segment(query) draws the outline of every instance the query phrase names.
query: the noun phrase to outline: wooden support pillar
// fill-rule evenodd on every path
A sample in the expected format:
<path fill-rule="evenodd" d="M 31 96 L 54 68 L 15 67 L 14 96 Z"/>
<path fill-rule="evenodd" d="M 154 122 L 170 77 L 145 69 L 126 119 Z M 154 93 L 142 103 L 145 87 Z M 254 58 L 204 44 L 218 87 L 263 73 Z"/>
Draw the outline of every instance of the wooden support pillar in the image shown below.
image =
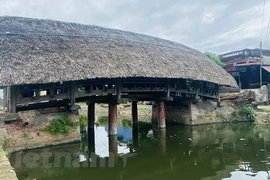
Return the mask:
<path fill-rule="evenodd" d="M 132 101 L 132 120 L 133 124 L 137 124 L 138 122 L 138 114 L 137 101 Z"/>
<path fill-rule="evenodd" d="M 49 93 L 50 97 L 54 97 L 56 93 L 56 90 L 54 84 L 50 85 Z"/>
<path fill-rule="evenodd" d="M 88 135 L 88 145 L 89 157 L 91 157 L 92 153 L 95 153 L 95 135 L 94 131 L 96 131 L 92 128 L 93 129 L 88 129 L 88 133 L 87 131 Z"/>
<path fill-rule="evenodd" d="M 17 97 L 18 93 L 17 92 L 17 87 L 15 86 L 9 86 L 8 89 L 8 112 L 11 113 L 16 113 Z"/>
<path fill-rule="evenodd" d="M 136 123 L 137 124 L 133 124 L 132 131 L 132 144 L 134 148 L 137 148 L 139 146 L 138 135 L 138 124 Z"/>
<path fill-rule="evenodd" d="M 220 86 L 219 85 L 215 85 L 217 86 L 217 94 L 216 92 L 217 100 L 217 106 L 220 107 L 221 105 L 220 92 Z"/>
<path fill-rule="evenodd" d="M 122 83 L 121 80 L 118 80 L 117 83 L 116 88 L 117 102 L 120 102 L 121 98 L 122 87 Z"/>
<path fill-rule="evenodd" d="M 88 130 L 94 129 L 95 117 L 95 103 L 88 103 Z"/>
<path fill-rule="evenodd" d="M 158 103 L 157 101 L 158 116 L 158 127 L 160 128 L 164 128 L 166 127 L 165 112 L 165 108 L 164 101 L 159 101 Z"/>
<path fill-rule="evenodd" d="M 40 96 L 40 89 L 35 89 L 35 93 L 37 100 Z"/>
<path fill-rule="evenodd" d="M 158 132 L 158 136 L 160 147 L 160 151 L 164 156 L 166 153 L 166 129 L 159 129 Z"/>
<path fill-rule="evenodd" d="M 117 104 L 115 103 L 110 102 L 109 105 L 109 135 L 117 135 Z"/>
<path fill-rule="evenodd" d="M 69 95 L 70 101 L 70 105 L 72 108 L 75 104 L 75 82 L 71 82 L 69 89 Z"/>
<path fill-rule="evenodd" d="M 8 99 L 7 94 L 7 88 L 6 86 L 3 90 L 3 108 L 4 110 L 7 109 L 8 105 L 7 104 L 7 97 Z"/>
<path fill-rule="evenodd" d="M 169 101 L 170 95 L 170 90 L 171 88 L 170 81 L 168 78 L 166 88 L 166 96 Z"/>
<path fill-rule="evenodd" d="M 199 94 L 199 88 L 196 88 L 195 91 L 195 99 L 198 100 L 200 99 Z"/>
<path fill-rule="evenodd" d="M 118 160 L 118 148 L 117 137 L 116 135 L 114 136 L 110 136 L 108 137 L 109 143 L 109 165 L 107 166 L 111 167 L 115 167 L 116 164 L 117 166 Z"/>

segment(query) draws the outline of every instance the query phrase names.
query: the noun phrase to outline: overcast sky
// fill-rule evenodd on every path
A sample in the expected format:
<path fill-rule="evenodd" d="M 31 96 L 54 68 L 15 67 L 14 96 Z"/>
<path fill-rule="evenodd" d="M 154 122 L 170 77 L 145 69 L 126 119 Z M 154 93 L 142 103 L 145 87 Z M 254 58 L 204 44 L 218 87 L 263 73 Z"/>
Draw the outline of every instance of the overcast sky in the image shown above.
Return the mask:
<path fill-rule="evenodd" d="M 203 52 L 207 50 L 219 54 L 234 50 L 239 50 L 245 48 L 258 48 L 261 37 L 266 44 L 265 48 L 270 48 L 270 44 L 265 39 L 270 13 L 270 0 L 266 0 L 264 22 L 264 35 L 261 36 L 262 28 L 263 0 L 0 0 L 0 16 L 18 16 L 57 20 L 87 24 L 113 28 L 141 33 L 166 39 L 178 42 L 199 50 Z"/>

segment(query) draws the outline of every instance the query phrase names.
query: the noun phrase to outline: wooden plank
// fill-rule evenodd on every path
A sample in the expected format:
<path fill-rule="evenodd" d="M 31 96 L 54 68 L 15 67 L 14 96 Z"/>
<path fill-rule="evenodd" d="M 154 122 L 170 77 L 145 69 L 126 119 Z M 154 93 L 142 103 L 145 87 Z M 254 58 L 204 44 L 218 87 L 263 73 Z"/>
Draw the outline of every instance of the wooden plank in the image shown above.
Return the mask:
<path fill-rule="evenodd" d="M 66 93 L 60 93 L 62 94 L 58 94 L 52 97 L 50 95 L 42 96 L 38 98 L 32 97 L 26 98 L 22 98 L 20 99 L 20 103 L 18 104 L 25 104 L 34 103 L 38 103 L 44 101 L 50 101 L 57 100 L 66 99 L 68 98 Z"/>
<path fill-rule="evenodd" d="M 105 92 L 101 90 L 93 90 L 93 91 L 88 93 L 85 91 L 80 92 L 76 93 L 79 94 L 75 97 L 78 98 L 90 96 L 97 95 L 111 94 L 115 92 L 115 90 L 113 89 L 107 89 Z"/>
<path fill-rule="evenodd" d="M 66 100 L 54 101 L 39 103 L 35 103 L 27 105 L 18 105 L 17 107 L 17 111 L 22 111 L 31 110 L 40 109 L 49 108 L 56 107 L 65 106 L 67 103 L 68 102 L 67 99 Z"/>
<path fill-rule="evenodd" d="M 132 92 L 132 93 L 139 92 L 163 92 L 167 90 L 164 88 L 146 88 L 142 89 L 138 88 L 123 88 L 122 91 L 123 93 L 127 93 Z"/>

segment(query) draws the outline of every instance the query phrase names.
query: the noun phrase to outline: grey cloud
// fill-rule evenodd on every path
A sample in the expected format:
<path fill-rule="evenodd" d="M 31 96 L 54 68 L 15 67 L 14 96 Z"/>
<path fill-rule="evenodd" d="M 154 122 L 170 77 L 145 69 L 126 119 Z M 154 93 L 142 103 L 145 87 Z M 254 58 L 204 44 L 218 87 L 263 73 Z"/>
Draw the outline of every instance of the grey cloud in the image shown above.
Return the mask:
<path fill-rule="evenodd" d="M 88 24 L 97 25 L 131 31 L 150 35 L 175 41 L 197 49 L 201 51 L 209 50 L 218 53 L 249 47 L 257 47 L 260 36 L 261 14 L 262 2 L 257 1 L 235 0 L 220 1 L 212 0 L 144 0 L 56 0 L 1 0 L 0 7 L 0 15 L 22 16 L 27 17 L 51 19 Z M 270 3 L 266 5 L 266 13 L 270 12 Z M 269 16 L 265 16 L 265 26 L 266 27 Z"/>

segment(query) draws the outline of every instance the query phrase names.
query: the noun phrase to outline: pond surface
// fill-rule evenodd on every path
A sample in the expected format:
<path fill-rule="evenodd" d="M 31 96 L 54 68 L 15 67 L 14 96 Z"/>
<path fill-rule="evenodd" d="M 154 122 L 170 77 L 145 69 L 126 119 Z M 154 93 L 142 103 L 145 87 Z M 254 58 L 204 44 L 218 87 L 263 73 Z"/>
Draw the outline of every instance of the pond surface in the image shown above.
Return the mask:
<path fill-rule="evenodd" d="M 141 123 L 132 130 L 131 123 L 121 123 L 125 125 L 118 128 L 118 137 L 107 137 L 107 125 L 97 126 L 94 131 L 89 132 L 89 144 L 87 141 L 86 128 L 82 128 L 82 143 L 78 144 L 68 145 L 12 154 L 10 159 L 19 179 L 24 180 L 37 178 L 37 180 L 83 180 L 88 179 L 99 180 L 103 179 L 118 180 L 152 180 L 176 179 L 193 180 L 207 180 L 211 179 L 216 180 L 222 179 L 227 180 L 266 180 L 270 177 L 268 173 L 270 169 L 270 138 L 269 125 L 255 125 L 251 123 L 223 124 L 195 126 L 196 127 L 171 126 L 164 130 L 159 130 L 151 124 L 145 123 Z"/>

